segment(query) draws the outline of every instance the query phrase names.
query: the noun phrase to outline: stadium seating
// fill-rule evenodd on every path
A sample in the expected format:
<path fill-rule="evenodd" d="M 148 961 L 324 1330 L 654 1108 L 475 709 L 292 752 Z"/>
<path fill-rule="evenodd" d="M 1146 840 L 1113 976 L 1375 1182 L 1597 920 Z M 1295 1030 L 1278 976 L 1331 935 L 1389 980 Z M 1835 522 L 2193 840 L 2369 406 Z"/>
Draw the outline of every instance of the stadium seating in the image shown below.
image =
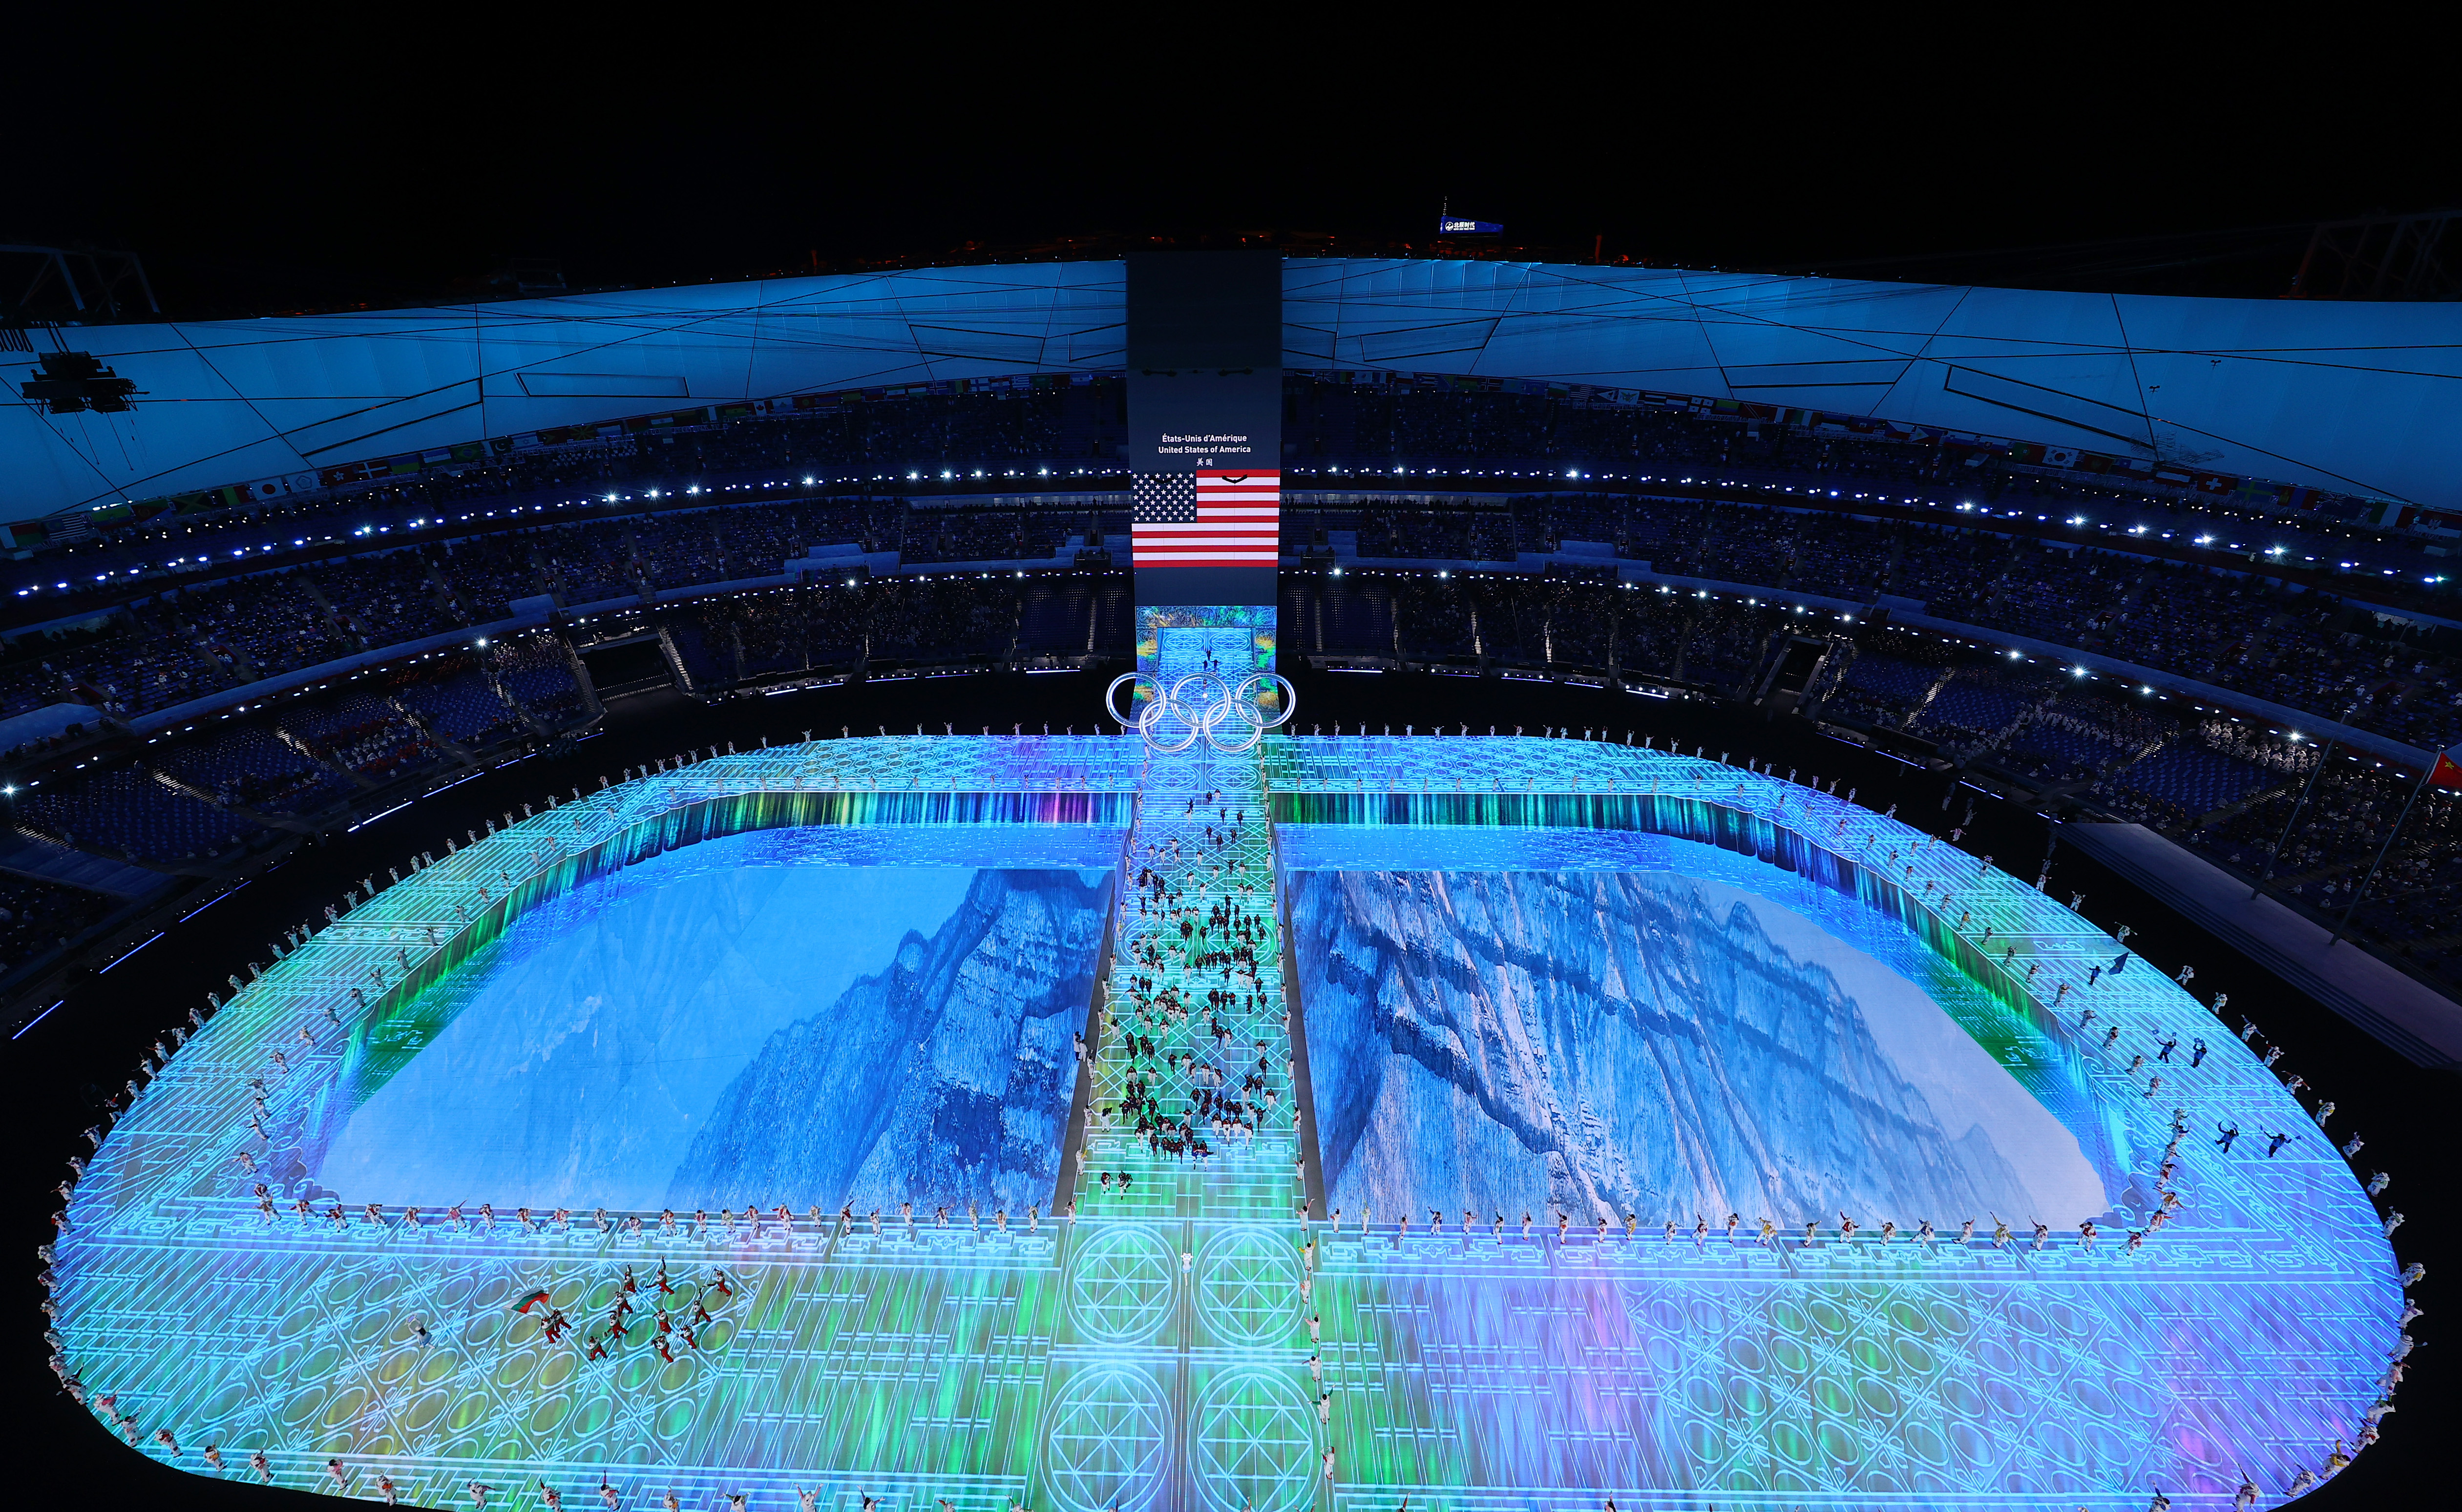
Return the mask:
<path fill-rule="evenodd" d="M 2177 546 L 2201 528 L 2231 548 L 2330 563 L 2354 527 L 2331 511 L 2266 517 L 2138 485 L 2019 466 L 1975 451 L 1538 395 L 1356 383 L 1295 375 L 1286 382 L 1286 486 L 1338 485 L 1339 502 L 1294 501 L 1285 546 L 1359 553 L 1347 575 L 1285 574 L 1280 632 L 1285 652 L 1622 672 L 1729 690 L 1749 689 L 1787 633 L 1853 634 L 1771 606 L 1797 593 L 1868 604 L 1888 594 L 1966 625 L 2141 662 L 2433 749 L 2462 739 L 2462 663 L 2377 608 L 2452 610 L 2451 591 L 2410 577 L 2278 579 L 2261 560 L 2192 567 L 2111 531 L 2047 544 L 1995 520 L 2144 510 Z M 121 722 L 244 687 L 259 678 L 509 618 L 511 604 L 551 593 L 567 605 L 657 594 L 653 614 L 699 692 L 818 670 L 1083 655 L 1127 655 L 1133 616 L 1125 579 L 903 578 L 693 599 L 696 588 L 772 575 L 808 547 L 841 544 L 897 553 L 908 570 L 941 562 L 1038 561 L 1092 533 L 1121 547 L 1125 514 L 975 501 L 939 487 L 1089 466 L 1116 491 L 1117 386 L 1064 384 L 1026 392 L 833 401 L 776 418 L 523 449 L 326 495 L 215 514 L 140 517 L 70 551 L 39 552 L 19 594 L 21 629 L 0 660 L 0 718 L 75 698 Z M 590 705 L 554 634 L 496 635 L 494 647 L 383 672 L 280 705 L 287 745 L 260 716 L 205 720 L 140 750 L 141 760 L 226 810 L 141 775 L 135 788 L 97 769 L 49 773 L 18 809 L 101 848 L 184 861 L 250 837 L 242 809 L 284 818 L 318 812 L 400 776 L 441 770 L 459 755 L 578 724 Z M 2248 853 L 2265 814 L 2286 814 L 2279 752 L 2244 746 L 2090 679 L 2043 705 L 2042 670 L 1885 634 L 1833 659 L 1811 693 L 1825 717 L 1900 724 L 2036 781 L 2092 784 L 2092 801 L 2177 829 L 2217 814 L 2190 843 Z M 1374 561 L 1446 566 L 1555 552 L 1579 540 L 1660 572 L 1746 585 L 1742 596 L 1602 588 L 1572 575 L 1393 574 Z M 2406 838 L 2386 865 L 2408 891 L 2389 896 L 2381 928 L 2421 928 L 2422 899 L 2450 896 L 2452 846 Z M 2362 827 L 2301 842 L 2310 898 L 2351 871 Z M 1529 480 L 1590 471 L 1718 486 L 1543 492 Z M 1847 512 L 1865 495 L 1944 508 L 1927 520 Z M 800 487 L 815 472 L 878 483 L 861 496 Z M 2343 812 L 2373 803 L 2336 769 L 2327 787 Z M 1399 468 L 1413 472 L 1408 496 L 1360 486 Z M 132 583 L 114 599 L 60 583 Z"/>
<path fill-rule="evenodd" d="M 123 765 L 93 767 L 14 801 L 20 824 L 64 843 L 153 863 L 175 865 L 209 860 L 234 850 L 262 827 L 235 812 L 220 810 L 167 786 L 138 767 Z"/>
<path fill-rule="evenodd" d="M 2029 723 L 2004 744 L 2009 761 L 2030 774 L 2055 784 L 2081 782 L 2095 776 L 2128 754 L 2124 746 L 2074 723 L 2043 717 Z"/>
<path fill-rule="evenodd" d="M 338 627 L 332 614 L 313 596 L 307 577 L 297 570 L 185 589 L 165 608 L 183 629 L 230 668 L 236 680 L 243 681 L 336 659 L 357 648 Z"/>
<path fill-rule="evenodd" d="M 777 574 L 782 563 L 800 554 L 807 543 L 816 541 L 810 531 L 830 529 L 828 518 L 841 511 L 781 505 L 738 507 L 716 513 L 723 580 L 738 580 Z M 831 531 L 833 541 L 852 541 L 856 533 L 851 524 Z"/>
<path fill-rule="evenodd" d="M 465 612 L 440 599 L 438 581 L 430 575 L 428 559 L 416 549 L 378 556 L 353 558 L 320 564 L 311 572 L 327 600 L 337 608 L 342 624 L 369 647 L 398 644 L 464 627 L 470 622 Z"/>
<path fill-rule="evenodd" d="M 118 905 L 109 896 L 72 887 L 0 873 L 0 973 L 11 972 L 68 943 L 107 918 Z"/>
<path fill-rule="evenodd" d="M 1940 675 L 1941 668 L 1911 662 L 1875 650 L 1855 657 L 1822 707 L 1831 716 L 1845 715 L 1892 726 L 1902 724 L 1924 700 Z"/>
<path fill-rule="evenodd" d="M 331 702 L 285 712 L 280 722 L 284 731 L 331 763 L 373 784 L 428 767 L 445 759 L 443 750 L 387 698 L 373 690 L 346 696 Z"/>
<path fill-rule="evenodd" d="M 527 532 L 510 532 L 501 535 L 482 535 L 444 545 L 445 559 L 441 565 L 462 606 L 479 623 L 508 618 L 512 601 L 545 595 L 549 591 L 529 552 L 530 535 Z"/>
<path fill-rule="evenodd" d="M 569 654 L 560 639 L 551 633 L 536 632 L 499 642 L 494 649 L 494 668 L 508 695 L 544 727 L 557 730 L 579 721 L 587 713 L 583 696 L 572 669 Z"/>
<path fill-rule="evenodd" d="M 1492 560 L 1593 539 L 1663 571 L 1857 599 L 1885 591 L 1917 599 L 1952 619 L 2111 653 L 2331 714 L 2374 684 L 2343 637 L 2371 642 L 2379 627 L 2348 624 L 2335 600 L 2101 550 L 2051 551 L 1988 532 L 1738 505 L 1583 495 L 1530 495 L 1461 510 L 1415 503 L 1294 512 L 1292 541 L 1352 529 L 1363 556 L 1435 561 Z M 279 573 L 188 589 L 165 605 L 162 649 L 47 676 L 18 658 L 0 680 L 0 705 L 23 710 L 60 694 L 68 671 L 120 690 L 106 700 L 126 716 L 272 671 L 505 616 L 511 601 L 551 590 L 568 602 L 594 602 L 765 573 L 805 543 L 837 539 L 903 552 L 910 561 L 1048 558 L 1088 523 L 1066 511 L 812 500 L 720 506 L 662 489 L 684 512 L 467 535 L 432 551 L 450 596 L 441 600 L 419 551 L 321 564 L 297 584 Z M 1505 452 L 1564 460 L 1571 447 L 1602 448 L 1587 461 L 1715 462 L 1760 476 L 1941 479 L 1940 463 L 1888 444 L 1834 438 L 1812 444 L 1660 413 L 1563 410 L 1521 396 L 1328 395 L 1311 421 L 1320 439 L 1393 456 L 1424 442 L 1433 456 L 1458 454 L 1476 438 L 1514 438 Z M 1034 408 L 1010 398 L 991 406 L 1008 420 L 982 421 L 955 398 L 895 417 L 889 404 L 856 426 L 846 416 L 598 448 L 580 457 L 522 459 L 489 471 L 486 485 L 447 476 L 355 496 L 360 500 L 493 499 L 512 506 L 455 517 L 472 530 L 521 512 L 519 485 L 577 487 L 586 476 L 629 482 L 729 464 L 783 463 L 858 439 L 865 459 L 960 435 L 1007 446 L 1068 428 L 1015 418 Z M 2392 735 L 2435 745 L 2462 736 L 2453 666 L 2405 648 L 2391 687 L 2359 717 Z M 2045 498 L 2126 501 L 2126 491 L 2001 475 Z M 2370 585 L 2379 599 L 2403 600 L 2399 582 Z M 2266 531 L 2314 546 L 2296 524 Z"/>
<path fill-rule="evenodd" d="M 1912 727 L 1921 732 L 1974 742 L 1992 737 L 2008 726 L 2029 708 L 2031 702 L 2022 692 L 2006 686 L 1965 680 L 1961 676 L 1945 684 L 1915 720 Z"/>
<path fill-rule="evenodd" d="M 2141 796 L 2161 810 L 2176 817 L 2172 823 L 2185 822 L 2235 802 L 2269 784 L 2271 775 L 2263 768 L 2202 745 L 2170 745 L 2131 766 L 2115 782 L 2124 790 Z"/>
<path fill-rule="evenodd" d="M 637 597 L 642 591 L 641 567 L 628 540 L 629 529 L 619 522 L 597 522 L 584 525 L 561 526 L 533 541 L 533 551 L 560 601 L 569 605 Z"/>
<path fill-rule="evenodd" d="M 0 719 L 61 702 L 80 702 L 119 719 L 133 718 L 230 686 L 230 680 L 191 645 L 144 617 L 129 614 L 108 631 L 58 637 L 31 637 L 0 676 Z"/>
<path fill-rule="evenodd" d="M 687 678 L 696 690 L 726 687 L 739 680 L 730 624 L 710 609 L 696 605 L 688 615 L 661 616 L 661 622 L 678 654 Z"/>
<path fill-rule="evenodd" d="M 219 722 L 194 739 L 166 742 L 148 750 L 146 759 L 165 773 L 221 802 L 265 813 L 302 815 L 317 812 L 358 792 L 358 787 L 335 767 L 279 739 L 270 720 L 258 718 Z"/>
<path fill-rule="evenodd" d="M 527 733 L 517 715 L 478 667 L 458 659 L 442 667 L 400 681 L 395 689 L 396 696 L 439 735 L 469 751 L 484 750 Z"/>
<path fill-rule="evenodd" d="M 651 588 L 671 589 L 721 580 L 718 511 L 702 510 L 674 516 L 653 517 L 633 525 L 634 552 Z"/>

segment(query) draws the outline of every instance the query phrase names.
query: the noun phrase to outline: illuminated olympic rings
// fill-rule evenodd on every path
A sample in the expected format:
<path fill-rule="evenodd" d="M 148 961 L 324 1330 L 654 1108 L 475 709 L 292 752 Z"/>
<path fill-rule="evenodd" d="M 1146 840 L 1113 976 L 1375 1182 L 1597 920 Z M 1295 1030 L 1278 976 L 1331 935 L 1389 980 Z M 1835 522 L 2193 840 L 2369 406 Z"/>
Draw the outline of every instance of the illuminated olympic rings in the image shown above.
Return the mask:
<path fill-rule="evenodd" d="M 1234 685 L 1217 674 L 1202 672 L 1180 677 L 1167 690 L 1158 677 L 1135 671 L 1116 678 L 1106 690 L 1105 708 L 1121 725 L 1134 728 L 1151 749 L 1164 753 L 1186 751 L 1201 738 L 1214 749 L 1231 755 L 1255 749 L 1265 731 L 1285 725 L 1296 709 L 1296 690 L 1287 680 L 1275 673 L 1253 674 Z M 1122 714 L 1116 707 L 1116 695 L 1122 684 L 1148 684 L 1145 706 L 1130 714 Z M 1259 702 L 1267 693 L 1276 693 L 1281 706 L 1269 714 Z M 1228 725 L 1239 732 L 1227 738 L 1222 732 Z"/>

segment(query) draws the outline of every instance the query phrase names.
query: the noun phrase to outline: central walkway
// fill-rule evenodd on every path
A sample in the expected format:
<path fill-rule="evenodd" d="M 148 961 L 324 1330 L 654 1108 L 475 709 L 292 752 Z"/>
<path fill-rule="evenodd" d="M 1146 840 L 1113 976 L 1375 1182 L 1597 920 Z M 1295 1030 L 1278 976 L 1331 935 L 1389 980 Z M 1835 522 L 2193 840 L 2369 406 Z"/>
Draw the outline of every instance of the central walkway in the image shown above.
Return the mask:
<path fill-rule="evenodd" d="M 1158 1469 L 1162 1507 L 1290 1510 L 1331 1491 L 1321 1472 L 1329 1431 L 1310 1364 L 1317 1331 L 1306 1197 L 1308 1187 L 1261 749 L 1225 755 L 1199 738 L 1184 752 L 1149 751 L 1124 868 L 1113 953 L 1108 962 L 1073 1199 L 1079 1219 L 1066 1251 L 1070 1328 L 1053 1346 L 1053 1393 L 1037 1491 L 1056 1506 L 1094 1508 L 1135 1495 Z M 1163 688 L 1209 671 L 1235 687 L 1257 661 L 1247 629 L 1163 629 L 1156 664 Z M 1186 728 L 1174 719 L 1158 734 L 1176 740 Z"/>
<path fill-rule="evenodd" d="M 1199 741 L 1186 752 L 1150 756 L 1122 882 L 1121 914 L 1108 979 L 1077 1201 L 1082 1216 L 1295 1220 L 1304 1188 L 1273 861 L 1259 754 L 1222 755 Z M 1163 684 L 1212 668 L 1235 682 L 1253 660 L 1245 629 L 1162 631 L 1160 661 Z"/>

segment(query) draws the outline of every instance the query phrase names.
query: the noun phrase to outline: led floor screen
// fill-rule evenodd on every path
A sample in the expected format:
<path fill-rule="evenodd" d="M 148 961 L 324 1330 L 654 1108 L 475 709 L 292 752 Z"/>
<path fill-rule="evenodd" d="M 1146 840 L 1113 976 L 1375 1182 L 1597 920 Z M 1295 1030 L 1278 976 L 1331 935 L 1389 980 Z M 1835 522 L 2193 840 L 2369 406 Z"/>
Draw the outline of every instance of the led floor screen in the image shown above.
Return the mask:
<path fill-rule="evenodd" d="M 1349 1214 L 1536 1215 L 1694 1230 L 1697 1220 L 1833 1224 L 1842 1214 L 1914 1231 L 1922 1220 L 2116 1220 L 2106 1192 L 2124 1162 L 2089 1130 L 2097 1160 L 2012 1069 L 1958 1021 L 1918 984 L 1782 904 L 1731 884 L 1669 872 L 1300 873 L 1291 896 L 1328 1201 Z M 2054 1103 L 2073 1101 L 2073 1087 L 2045 1088 Z"/>
<path fill-rule="evenodd" d="M 850 739 L 690 762 L 511 821 L 285 936 L 97 1139 L 49 1262 L 58 1371 L 129 1448 L 199 1475 L 425 1505 L 683 1507 L 767 1512 L 1566 1512 L 1866 1507 L 2189 1509 L 2278 1504 L 2363 1449 L 2401 1336 L 2404 1298 L 2389 1243 L 2338 1141 L 2203 1001 L 2019 877 L 1825 790 L 1672 753 L 1585 741 L 1416 736 L 1155 748 L 1135 737 Z M 1147 656 L 1169 682 L 1254 659 L 1260 632 L 1238 623 L 1155 625 Z"/>
<path fill-rule="evenodd" d="M 714 839 L 629 868 L 530 912 L 399 1018 L 345 1087 L 339 1121 L 276 1157 L 276 1170 L 313 1177 L 307 1195 L 401 1205 L 742 1209 L 826 1192 L 863 1212 L 906 1201 L 1019 1211 L 1050 1199 L 1075 1066 L 1072 1045 L 1093 985 L 1109 872 L 795 863 L 770 832 Z"/>

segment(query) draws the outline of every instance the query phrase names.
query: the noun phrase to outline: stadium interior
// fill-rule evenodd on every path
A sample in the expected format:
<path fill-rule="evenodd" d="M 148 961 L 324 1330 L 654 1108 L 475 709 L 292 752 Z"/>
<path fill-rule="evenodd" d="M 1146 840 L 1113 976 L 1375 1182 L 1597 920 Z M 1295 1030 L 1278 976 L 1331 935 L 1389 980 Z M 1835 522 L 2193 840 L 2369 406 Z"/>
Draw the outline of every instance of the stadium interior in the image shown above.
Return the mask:
<path fill-rule="evenodd" d="M 2090 451 L 2079 378 L 2068 420 L 1992 435 L 1955 422 L 1546 375 L 1637 339 L 1620 313 L 1556 348 L 1488 331 L 1479 351 L 1426 336 L 1505 276 L 1496 264 L 1391 259 L 1307 294 L 1307 259 L 1236 251 L 1288 364 L 1172 359 L 1112 330 L 1166 251 L 1023 273 L 985 296 L 994 270 L 904 272 L 982 329 L 903 308 L 876 349 L 968 348 L 868 383 L 825 363 L 766 389 L 763 321 L 808 297 L 662 292 L 754 331 L 677 358 L 667 376 L 569 371 L 625 295 L 486 308 L 550 355 L 419 388 L 389 343 L 413 348 L 458 313 L 302 316 L 263 335 L 97 325 L 92 362 L 25 378 L 22 492 L 0 531 L 0 1010 L 42 1134 L 85 1131 L 66 1181 L 40 1139 L 47 1407 L 99 1441 L 130 1493 L 261 1506 L 296 1492 L 552 1511 L 1363 1512 L 2071 1505 L 2184 1512 L 2351 1495 L 2377 1464 L 2416 1470 L 2442 1385 L 2405 1389 L 2414 1445 L 2378 1449 L 2429 1294 L 2419 1257 L 2452 1226 L 2433 1199 L 2462 1060 L 2462 513 L 2352 482 L 2393 400 L 2360 421 L 2302 420 L 2276 475 L 2261 424 L 2184 461 L 2149 406 L 2145 443 Z M 1279 400 L 1279 502 L 1255 464 L 1179 455 L 1182 373 L 1272 417 Z M 146 457 L 160 492 L 114 478 L 85 424 L 195 401 Z M 321 409 L 276 426 L 262 355 L 315 345 Z M 2139 349 L 2079 341 L 2106 377 Z"/>
<path fill-rule="evenodd" d="M 2448 49 L 2374 16 L 1727 11 L 722 11 L 44 7 L 14 13 L 0 226 L 0 1060 L 13 1270 L 0 1507 L 479 1512 L 2382 1512 L 2455 1504 L 2452 1243 L 2462 1233 L 2462 152 Z"/>

